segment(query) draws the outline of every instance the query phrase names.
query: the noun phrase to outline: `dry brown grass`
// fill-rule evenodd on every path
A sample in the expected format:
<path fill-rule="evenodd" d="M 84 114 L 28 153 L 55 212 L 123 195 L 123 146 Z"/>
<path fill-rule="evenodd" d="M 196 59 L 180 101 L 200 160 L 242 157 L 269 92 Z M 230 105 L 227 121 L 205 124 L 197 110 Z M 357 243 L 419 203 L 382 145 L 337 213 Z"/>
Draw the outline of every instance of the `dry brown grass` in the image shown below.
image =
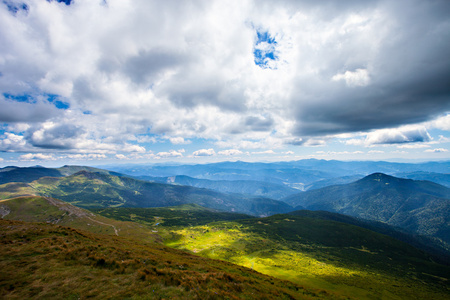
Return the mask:
<path fill-rule="evenodd" d="M 288 299 L 341 298 L 337 295 L 315 290 L 307 290 L 296 284 L 263 275 L 249 269 L 224 262 L 199 257 L 154 243 L 141 243 L 135 240 L 120 237 L 100 235 L 56 225 L 0 220 L 0 245 L 1 249 L 0 270 L 0 298 L 21 299 L 31 298 L 38 299 L 60 298 L 71 299 L 99 298 L 118 299 L 257 299 Z"/>

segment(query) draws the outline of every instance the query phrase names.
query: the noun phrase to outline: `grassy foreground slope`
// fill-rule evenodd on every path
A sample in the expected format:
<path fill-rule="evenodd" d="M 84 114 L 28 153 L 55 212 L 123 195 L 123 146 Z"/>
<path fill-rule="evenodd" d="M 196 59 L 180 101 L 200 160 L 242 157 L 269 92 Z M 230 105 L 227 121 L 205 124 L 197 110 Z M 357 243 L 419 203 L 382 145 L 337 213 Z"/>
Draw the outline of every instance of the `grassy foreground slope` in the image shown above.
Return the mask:
<path fill-rule="evenodd" d="M 160 237 L 152 233 L 149 228 L 133 222 L 124 222 L 106 218 L 57 199 L 48 197 L 32 196 L 24 196 L 0 201 L 0 217 L 7 220 L 15 220 L 31 222 L 42 222 L 61 225 L 89 231 L 93 233 L 97 233 L 120 236 L 130 236 L 145 241 L 151 241 L 160 240 Z"/>
<path fill-rule="evenodd" d="M 1 248 L 0 265 L 0 299 L 80 299 L 93 298 L 138 299 L 306 299 L 323 298 L 340 299 L 339 295 L 318 290 L 306 289 L 299 285 L 264 275 L 243 267 L 237 266 L 226 262 L 199 257 L 160 244 L 148 243 L 126 238 L 91 233 L 84 231 L 51 224 L 22 222 L 18 221 L 0 220 L 0 244 Z"/>
<path fill-rule="evenodd" d="M 266 218 L 253 218 L 206 223 L 204 218 L 199 217 L 200 224 L 194 225 L 199 207 L 187 212 L 186 207 L 184 209 L 150 208 L 140 211 L 130 211 L 120 208 L 111 208 L 97 212 L 115 218 L 120 216 L 121 220 L 135 219 L 152 226 L 165 240 L 166 245 L 205 257 L 224 260 L 253 269 L 259 272 L 300 284 L 309 288 L 324 289 L 343 296 L 361 299 L 444 299 L 450 297 L 448 280 L 450 272 L 450 268 L 433 262 L 426 254 L 406 244 L 384 235 L 360 227 L 321 218 L 287 215 L 278 215 Z M 190 226 L 174 226 L 182 216 L 189 216 Z"/>

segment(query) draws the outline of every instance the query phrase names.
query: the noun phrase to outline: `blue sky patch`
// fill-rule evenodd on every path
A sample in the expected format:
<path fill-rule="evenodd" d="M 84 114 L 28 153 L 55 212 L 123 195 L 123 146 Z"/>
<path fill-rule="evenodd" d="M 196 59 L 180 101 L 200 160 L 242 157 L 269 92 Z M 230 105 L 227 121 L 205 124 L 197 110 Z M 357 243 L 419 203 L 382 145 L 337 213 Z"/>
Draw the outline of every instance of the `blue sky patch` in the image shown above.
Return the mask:
<path fill-rule="evenodd" d="M 27 4 L 25 3 L 15 3 L 11 1 L 8 1 L 4 0 L 3 3 L 4 4 L 7 6 L 8 10 L 9 11 L 14 15 L 15 15 L 20 11 L 22 10 L 28 12 L 29 8 Z"/>
<path fill-rule="evenodd" d="M 7 93 L 3 93 L 3 95 L 6 99 L 11 100 L 18 102 L 34 103 L 35 102 L 33 98 L 29 95 L 14 95 Z"/>
<path fill-rule="evenodd" d="M 34 97 L 30 95 L 15 95 L 7 93 L 3 93 L 3 95 L 6 99 L 18 102 L 35 103 L 36 103 L 36 101 Z M 47 98 L 47 101 L 53 104 L 56 108 L 61 109 L 65 109 L 63 110 L 70 108 L 70 104 L 66 102 L 60 100 L 60 96 L 53 94 L 49 94 L 44 96 L 48 97 Z"/>
<path fill-rule="evenodd" d="M 69 5 L 74 2 L 73 1 L 73 0 L 56 0 L 56 2 L 61 3 L 66 3 L 64 4 Z M 48 2 L 52 2 L 54 0 L 47 0 Z"/>
<path fill-rule="evenodd" d="M 268 68 L 272 69 L 276 68 L 274 63 L 279 59 L 276 53 L 276 49 L 277 43 L 274 37 L 273 37 L 266 31 L 257 31 L 257 39 L 255 45 L 253 54 L 254 54 L 254 63 L 264 69 Z"/>
<path fill-rule="evenodd" d="M 49 95 L 47 100 L 55 105 L 56 108 L 61 109 L 66 109 L 70 108 L 70 107 L 69 103 L 61 101 L 59 96 L 57 95 L 51 94 Z"/>

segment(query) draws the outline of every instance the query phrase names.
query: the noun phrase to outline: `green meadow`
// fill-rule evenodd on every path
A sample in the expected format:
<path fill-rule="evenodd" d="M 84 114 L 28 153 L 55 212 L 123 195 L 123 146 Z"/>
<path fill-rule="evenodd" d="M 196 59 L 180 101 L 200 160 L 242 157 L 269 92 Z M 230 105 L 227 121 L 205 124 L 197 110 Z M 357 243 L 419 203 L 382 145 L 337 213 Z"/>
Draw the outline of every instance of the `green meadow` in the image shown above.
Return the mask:
<path fill-rule="evenodd" d="M 265 218 L 253 218 L 217 221 L 217 216 L 211 213 L 212 222 L 206 223 L 204 218 L 199 218 L 201 224 L 195 225 L 195 216 L 199 209 L 189 211 L 184 209 L 170 208 L 159 209 L 123 210 L 119 208 L 104 209 L 98 212 L 110 217 L 121 215 L 120 220 L 134 219 L 150 227 L 163 237 L 165 245 L 204 257 L 226 261 L 249 268 L 261 273 L 296 283 L 312 289 L 323 289 L 345 297 L 354 297 L 358 299 L 444 299 L 449 297 L 448 275 L 450 268 L 435 263 L 424 253 L 404 243 L 384 235 L 362 228 L 344 223 L 289 215 L 277 215 Z M 174 220 L 180 220 L 184 215 L 188 219 L 191 225 L 173 226 Z"/>

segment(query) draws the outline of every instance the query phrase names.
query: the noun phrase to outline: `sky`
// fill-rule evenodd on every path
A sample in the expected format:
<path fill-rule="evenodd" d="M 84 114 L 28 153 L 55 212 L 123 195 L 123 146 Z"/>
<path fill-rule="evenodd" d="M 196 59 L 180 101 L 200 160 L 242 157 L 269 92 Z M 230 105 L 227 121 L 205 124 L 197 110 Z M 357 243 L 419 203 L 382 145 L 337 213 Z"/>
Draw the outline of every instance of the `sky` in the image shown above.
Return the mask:
<path fill-rule="evenodd" d="M 257 161 L 284 161 L 304 159 L 373 160 L 450 160 L 450 0 L 291 1 L 245 0 L 210 1 L 98 0 L 1 0 L 0 5 L 0 165 L 39 165 L 184 162 L 199 163 L 230 160 Z"/>

